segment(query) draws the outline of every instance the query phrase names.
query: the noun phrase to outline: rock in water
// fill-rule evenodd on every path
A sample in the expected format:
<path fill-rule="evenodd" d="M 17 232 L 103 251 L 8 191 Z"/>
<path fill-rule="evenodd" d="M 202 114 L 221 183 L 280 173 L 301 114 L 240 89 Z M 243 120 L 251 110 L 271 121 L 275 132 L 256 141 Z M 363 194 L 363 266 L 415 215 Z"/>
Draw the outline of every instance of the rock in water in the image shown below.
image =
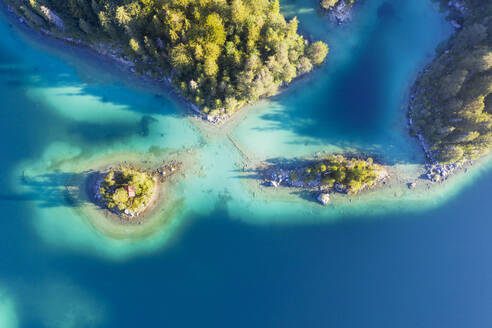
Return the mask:
<path fill-rule="evenodd" d="M 327 205 L 330 201 L 330 197 L 328 193 L 320 193 L 317 198 L 318 202 L 323 205 Z"/>
<path fill-rule="evenodd" d="M 64 23 L 63 21 L 54 11 L 47 7 L 43 5 L 39 7 L 41 11 L 49 22 L 56 26 L 59 30 L 63 30 L 64 28 Z"/>

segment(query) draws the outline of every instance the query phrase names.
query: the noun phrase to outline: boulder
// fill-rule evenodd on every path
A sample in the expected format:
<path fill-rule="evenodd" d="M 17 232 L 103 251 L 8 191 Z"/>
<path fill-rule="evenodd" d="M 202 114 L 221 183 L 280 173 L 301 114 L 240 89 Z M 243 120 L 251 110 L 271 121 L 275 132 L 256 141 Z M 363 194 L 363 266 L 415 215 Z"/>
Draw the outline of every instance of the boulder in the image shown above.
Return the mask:
<path fill-rule="evenodd" d="M 318 202 L 323 205 L 325 205 L 329 204 L 330 200 L 330 197 L 328 193 L 320 193 L 317 198 Z"/>
<path fill-rule="evenodd" d="M 460 29 L 461 27 L 461 25 L 454 20 L 453 21 L 452 19 L 451 24 L 455 29 Z"/>

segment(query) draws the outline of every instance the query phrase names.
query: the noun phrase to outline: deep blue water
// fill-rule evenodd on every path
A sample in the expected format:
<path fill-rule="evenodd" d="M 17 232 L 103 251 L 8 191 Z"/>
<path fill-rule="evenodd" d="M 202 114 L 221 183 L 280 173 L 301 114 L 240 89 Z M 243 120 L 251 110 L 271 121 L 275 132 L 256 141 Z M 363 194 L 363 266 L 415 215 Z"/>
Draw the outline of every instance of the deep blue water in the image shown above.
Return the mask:
<path fill-rule="evenodd" d="M 46 150 L 51 144 L 61 142 L 80 147 L 83 154 L 101 152 L 105 149 L 118 149 L 126 145 L 141 147 L 163 134 L 166 140 L 178 134 L 167 125 L 166 120 L 177 120 L 182 132 L 192 134 L 169 96 L 158 98 L 141 90 L 126 91 L 126 82 L 96 73 L 99 69 L 97 59 L 88 59 L 88 64 L 64 57 L 63 52 L 40 46 L 35 37 L 13 32 L 2 15 L 0 49 L 0 133 L 2 149 L 0 179 L 0 326 L 41 327 L 311 327 L 485 328 L 492 326 L 492 246 L 489 241 L 492 230 L 492 204 L 489 191 L 492 184 L 492 172 L 486 171 L 440 206 L 421 212 L 404 211 L 369 217 L 346 217 L 336 221 L 303 224 L 249 223 L 221 199 L 210 199 L 212 211 L 191 210 L 178 234 L 161 247 L 129 257 L 107 258 L 99 255 L 108 244 L 101 243 L 89 252 L 81 252 L 68 244 L 52 242 L 39 226 L 43 215 L 55 215 L 51 208 L 67 206 L 61 201 L 37 203 L 47 198 L 40 187 L 38 196 L 19 192 L 20 176 L 15 172 L 22 161 L 46 163 Z M 307 116 L 315 116 L 314 124 L 340 127 L 348 136 L 381 138 L 380 129 L 392 122 L 384 94 L 401 92 L 390 88 L 405 73 L 389 74 L 386 64 L 397 61 L 409 42 L 397 43 L 397 37 L 387 32 L 405 23 L 411 30 L 412 10 L 399 11 L 400 1 L 394 0 L 376 10 L 369 18 L 372 33 L 336 76 L 341 76 L 325 99 L 314 99 L 307 111 L 299 110 L 306 100 L 287 95 L 279 97 L 278 102 L 286 107 L 286 113 L 302 122 Z M 116 120 L 107 120 L 99 111 L 95 120 L 82 110 L 67 113 L 45 100 L 52 95 L 40 90 L 82 86 L 83 94 L 101 98 L 102 103 L 126 106 L 130 110 Z M 301 125 L 286 127 L 292 134 L 338 143 L 336 130 L 325 130 L 319 126 L 304 130 Z M 328 113 L 335 109 L 323 111 L 337 95 L 346 95 L 334 124 Z M 152 127 L 146 137 L 145 115 L 158 115 L 164 129 Z M 312 33 L 322 33 L 324 26 L 315 31 L 307 18 L 300 14 L 301 23 Z M 302 221 L 294 210 L 284 222 Z M 70 222 L 74 217 L 61 215 L 53 220 Z M 198 137 L 190 137 L 189 144 L 201 142 Z M 333 82 L 319 76 L 319 84 Z M 308 5 L 303 2 L 292 6 L 301 9 Z M 403 20 L 396 20 L 404 14 L 411 15 Z M 65 101 L 67 109 L 75 105 Z M 301 87 L 294 94 L 303 94 Z"/>

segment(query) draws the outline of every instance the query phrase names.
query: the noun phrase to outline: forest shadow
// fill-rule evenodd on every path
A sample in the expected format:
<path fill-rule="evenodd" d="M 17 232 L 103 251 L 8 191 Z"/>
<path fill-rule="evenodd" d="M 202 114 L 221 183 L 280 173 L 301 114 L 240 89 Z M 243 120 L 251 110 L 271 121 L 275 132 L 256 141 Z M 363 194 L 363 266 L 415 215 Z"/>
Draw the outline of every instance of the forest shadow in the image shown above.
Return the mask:
<path fill-rule="evenodd" d="M 112 143 L 119 140 L 123 140 L 135 136 L 149 137 L 150 128 L 152 124 L 159 121 L 150 115 L 143 115 L 139 121 L 135 122 L 128 122 L 126 123 L 122 122 L 98 123 L 78 122 L 70 123 L 68 127 L 68 133 L 79 137 L 86 143 L 92 143 L 98 145 L 102 143 Z"/>
<path fill-rule="evenodd" d="M 19 178 L 21 186 L 26 190 L 20 193 L 0 194 L 0 201 L 35 202 L 38 207 L 44 208 L 65 207 L 63 206 L 80 207 L 90 203 L 95 204 L 92 198 L 90 190 L 93 181 L 98 177 L 100 173 L 92 170 L 76 173 L 65 172 L 56 170 L 55 172 L 31 176 L 27 176 L 25 173 Z"/>
<path fill-rule="evenodd" d="M 80 139 L 89 144 L 111 143 L 120 140 L 124 140 L 134 136 L 140 136 L 145 137 L 149 136 L 151 125 L 159 121 L 146 109 L 152 107 L 138 106 L 134 106 L 121 99 L 116 103 L 118 95 L 110 96 L 109 95 L 97 95 L 103 101 L 113 105 L 124 106 L 141 114 L 140 118 L 129 121 L 87 122 L 74 120 L 50 111 L 41 111 L 52 117 L 49 119 L 54 125 L 57 120 L 56 127 L 62 127 L 66 130 L 68 134 Z M 6 84 L 9 88 L 18 89 L 22 92 L 26 87 L 41 88 L 48 87 L 74 87 L 77 85 L 71 82 L 64 82 L 65 77 L 60 77 L 60 80 L 52 83 L 38 79 L 29 78 L 38 70 L 30 68 L 22 67 L 13 63 L 7 62 L 4 66 L 0 60 L 0 84 Z M 32 116 L 39 115 L 39 107 L 45 105 L 28 97 L 24 97 L 25 105 L 28 109 L 32 108 Z M 84 93 L 84 88 L 72 93 L 70 92 L 62 93 L 61 96 L 84 96 L 84 94 L 91 96 L 96 96 L 97 92 L 97 87 L 85 87 L 91 90 L 90 94 Z M 149 99 L 154 98 L 149 95 Z M 66 106 L 70 106 L 69 102 Z M 175 113 L 171 115 L 179 115 Z"/>
<path fill-rule="evenodd" d="M 92 96 L 104 103 L 112 104 L 116 106 L 125 106 L 128 110 L 146 115 L 158 114 L 168 116 L 182 117 L 183 113 L 175 103 L 182 101 L 166 83 L 135 75 L 125 66 L 108 57 L 99 54 L 90 48 L 80 45 L 71 44 L 64 41 L 43 35 L 20 23 L 7 12 L 3 13 L 6 17 L 6 22 L 9 28 L 21 33 L 26 37 L 27 41 L 21 40 L 19 46 L 23 46 L 26 42 L 35 47 L 26 55 L 20 56 L 5 49 L 0 56 L 0 82 L 12 87 L 25 88 L 77 88 L 77 92 L 72 94 L 79 96 Z M 58 68 L 54 70 L 47 63 L 53 64 Z M 32 50 L 37 56 L 32 56 Z M 0 7 L 5 12 L 6 8 Z M 36 59 L 28 58 L 27 55 Z"/>

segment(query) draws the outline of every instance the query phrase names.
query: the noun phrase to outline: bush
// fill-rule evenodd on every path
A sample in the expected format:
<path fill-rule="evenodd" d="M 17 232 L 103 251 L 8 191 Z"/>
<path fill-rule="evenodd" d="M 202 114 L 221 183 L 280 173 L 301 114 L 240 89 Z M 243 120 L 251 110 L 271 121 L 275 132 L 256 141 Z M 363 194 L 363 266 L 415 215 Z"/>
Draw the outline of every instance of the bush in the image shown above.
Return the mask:
<path fill-rule="evenodd" d="M 365 188 L 373 187 L 378 181 L 382 169 L 381 165 L 374 163 L 372 157 L 366 160 L 353 158 L 347 158 L 340 155 L 330 156 L 314 163 L 304 169 L 305 175 L 304 180 L 309 181 L 319 177 L 321 186 L 328 188 L 332 188 L 336 184 L 343 185 L 349 193 L 356 194 Z"/>

